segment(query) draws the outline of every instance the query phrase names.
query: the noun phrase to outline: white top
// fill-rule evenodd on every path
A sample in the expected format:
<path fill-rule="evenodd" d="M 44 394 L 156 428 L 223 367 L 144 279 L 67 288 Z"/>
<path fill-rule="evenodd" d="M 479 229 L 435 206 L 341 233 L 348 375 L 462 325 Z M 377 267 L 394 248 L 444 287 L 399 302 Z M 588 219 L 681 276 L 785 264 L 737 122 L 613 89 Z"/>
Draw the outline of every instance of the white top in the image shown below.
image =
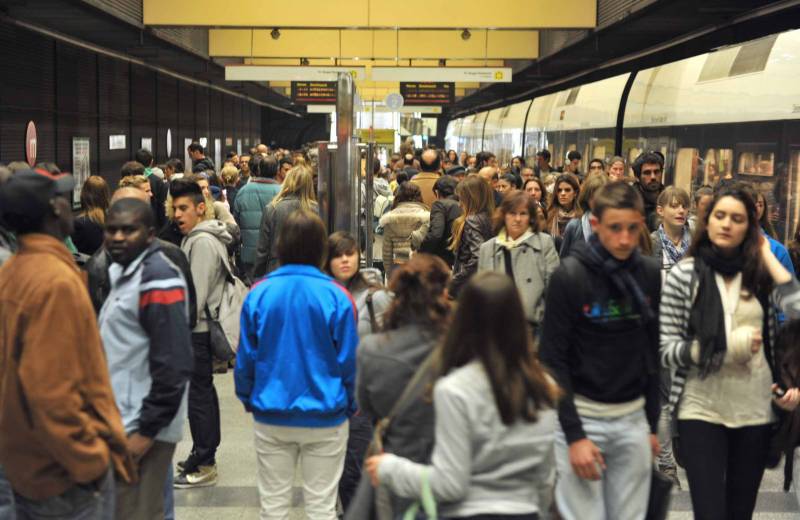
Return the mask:
<path fill-rule="evenodd" d="M 755 295 L 746 299 L 741 288 L 741 273 L 735 276 L 727 287 L 722 276 L 717 274 L 716 279 L 724 311 L 727 351 L 722 366 L 719 371 L 700 380 L 698 368 L 692 368 L 689 373 L 684 392 L 679 405 L 678 420 L 700 420 L 733 428 L 766 424 L 773 421 L 771 406 L 771 394 L 772 374 L 762 346 L 754 356 L 751 351 L 752 333 L 762 330 L 764 311 Z M 693 355 L 697 353 L 699 347 L 695 345 Z"/>

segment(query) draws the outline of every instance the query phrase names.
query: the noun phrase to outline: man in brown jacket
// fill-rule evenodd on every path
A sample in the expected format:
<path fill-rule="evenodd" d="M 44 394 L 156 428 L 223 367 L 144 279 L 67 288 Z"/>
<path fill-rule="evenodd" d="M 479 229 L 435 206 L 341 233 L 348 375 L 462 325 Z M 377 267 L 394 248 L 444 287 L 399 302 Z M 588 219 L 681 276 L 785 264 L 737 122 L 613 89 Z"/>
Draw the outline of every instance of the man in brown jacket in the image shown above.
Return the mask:
<path fill-rule="evenodd" d="M 422 172 L 415 175 L 410 182 L 417 185 L 421 190 L 423 202 L 429 210 L 434 202 L 436 201 L 436 197 L 433 191 L 433 186 L 440 176 L 441 163 L 439 153 L 433 149 L 429 149 L 422 152 L 420 165 Z"/>
<path fill-rule="evenodd" d="M 0 459 L 15 494 L 17 516 L 21 518 L 112 519 L 114 512 L 114 468 L 125 481 L 133 475 L 121 418 L 115 404 L 100 338 L 88 292 L 71 255 L 62 242 L 72 229 L 72 215 L 69 198 L 74 182 L 70 175 L 52 175 L 41 170 L 16 172 L 0 189 L 0 205 L 5 223 L 18 234 L 19 251 L 0 268 L 0 403 Z"/>

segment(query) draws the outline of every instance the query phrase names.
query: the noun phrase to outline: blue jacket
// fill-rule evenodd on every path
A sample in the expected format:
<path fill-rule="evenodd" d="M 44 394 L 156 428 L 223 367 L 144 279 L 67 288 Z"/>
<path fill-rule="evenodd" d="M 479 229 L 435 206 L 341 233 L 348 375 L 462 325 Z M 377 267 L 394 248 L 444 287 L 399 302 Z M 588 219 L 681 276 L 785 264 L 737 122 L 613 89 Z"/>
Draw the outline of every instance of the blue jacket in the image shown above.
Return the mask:
<path fill-rule="evenodd" d="M 126 268 L 114 262 L 109 268 L 111 290 L 100 312 L 98 322 L 115 397 L 127 433 L 137 432 L 164 442 L 175 443 L 181 440 L 187 403 L 186 396 L 194 358 L 190 338 L 189 315 L 186 283 L 179 268 L 167 258 L 158 242 L 156 240 Z"/>
<path fill-rule="evenodd" d="M 252 411 L 257 421 L 273 425 L 297 427 L 332 427 L 341 424 L 356 410 L 354 390 L 355 382 L 355 354 L 358 341 L 356 307 L 349 293 L 332 278 L 313 266 L 290 264 L 279 268 L 255 285 L 244 301 L 241 317 L 241 332 L 234 377 L 236 394 L 248 411 Z"/>
<path fill-rule="evenodd" d="M 766 237 L 770 244 L 771 251 L 784 267 L 794 276 L 796 275 L 792 261 L 788 251 L 784 245 L 770 236 L 762 230 L 762 235 Z"/>
<path fill-rule="evenodd" d="M 255 260 L 261 222 L 264 209 L 280 191 L 281 185 L 273 179 L 259 178 L 253 177 L 251 181 L 238 191 L 232 209 L 233 215 L 240 227 L 242 244 L 241 257 L 243 262 L 247 264 L 253 264 Z"/>

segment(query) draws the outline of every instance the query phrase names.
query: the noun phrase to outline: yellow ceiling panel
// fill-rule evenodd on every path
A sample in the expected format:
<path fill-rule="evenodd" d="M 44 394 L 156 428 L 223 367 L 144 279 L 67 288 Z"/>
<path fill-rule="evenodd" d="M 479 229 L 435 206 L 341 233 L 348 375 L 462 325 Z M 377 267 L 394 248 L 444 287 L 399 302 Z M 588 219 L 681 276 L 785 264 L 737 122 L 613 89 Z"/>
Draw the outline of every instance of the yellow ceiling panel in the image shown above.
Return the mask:
<path fill-rule="evenodd" d="M 291 82 L 289 81 L 270 81 L 269 83 L 270 87 L 276 88 L 280 87 L 281 88 L 290 88 L 291 86 Z"/>
<path fill-rule="evenodd" d="M 564 28 L 592 28 L 596 26 L 597 0 L 493 0 L 490 6 L 483 0 L 461 0 L 455 3 L 450 0 L 404 0 L 399 10 L 397 0 L 306 0 L 287 6 L 284 0 L 228 0 L 224 2 L 217 0 L 143 0 L 143 20 L 145 25 L 164 26 L 242 27 L 348 28 L 441 28 L 449 26 L 476 28 L 541 29 Z M 412 17 L 405 13 L 416 13 Z"/>
<path fill-rule="evenodd" d="M 487 56 L 492 57 L 508 59 L 535 59 L 539 53 L 539 36 L 537 31 L 488 31 Z"/>
<path fill-rule="evenodd" d="M 280 39 L 273 39 L 269 30 L 255 30 L 253 35 L 252 56 L 277 57 L 292 57 L 321 58 L 339 56 L 339 30 L 310 30 L 306 31 L 292 30 L 281 31 Z"/>

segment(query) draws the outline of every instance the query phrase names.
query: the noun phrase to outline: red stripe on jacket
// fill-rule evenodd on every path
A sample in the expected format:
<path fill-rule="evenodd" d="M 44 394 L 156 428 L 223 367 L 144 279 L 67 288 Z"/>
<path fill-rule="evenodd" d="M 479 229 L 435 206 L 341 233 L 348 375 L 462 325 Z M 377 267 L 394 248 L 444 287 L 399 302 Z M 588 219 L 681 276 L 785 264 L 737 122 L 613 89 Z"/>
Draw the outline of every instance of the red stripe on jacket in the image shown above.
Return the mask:
<path fill-rule="evenodd" d="M 146 292 L 140 296 L 139 308 L 142 308 L 150 304 L 157 304 L 168 305 L 184 301 L 185 299 L 185 291 L 181 288 L 174 288 L 165 290 L 158 289 Z"/>

